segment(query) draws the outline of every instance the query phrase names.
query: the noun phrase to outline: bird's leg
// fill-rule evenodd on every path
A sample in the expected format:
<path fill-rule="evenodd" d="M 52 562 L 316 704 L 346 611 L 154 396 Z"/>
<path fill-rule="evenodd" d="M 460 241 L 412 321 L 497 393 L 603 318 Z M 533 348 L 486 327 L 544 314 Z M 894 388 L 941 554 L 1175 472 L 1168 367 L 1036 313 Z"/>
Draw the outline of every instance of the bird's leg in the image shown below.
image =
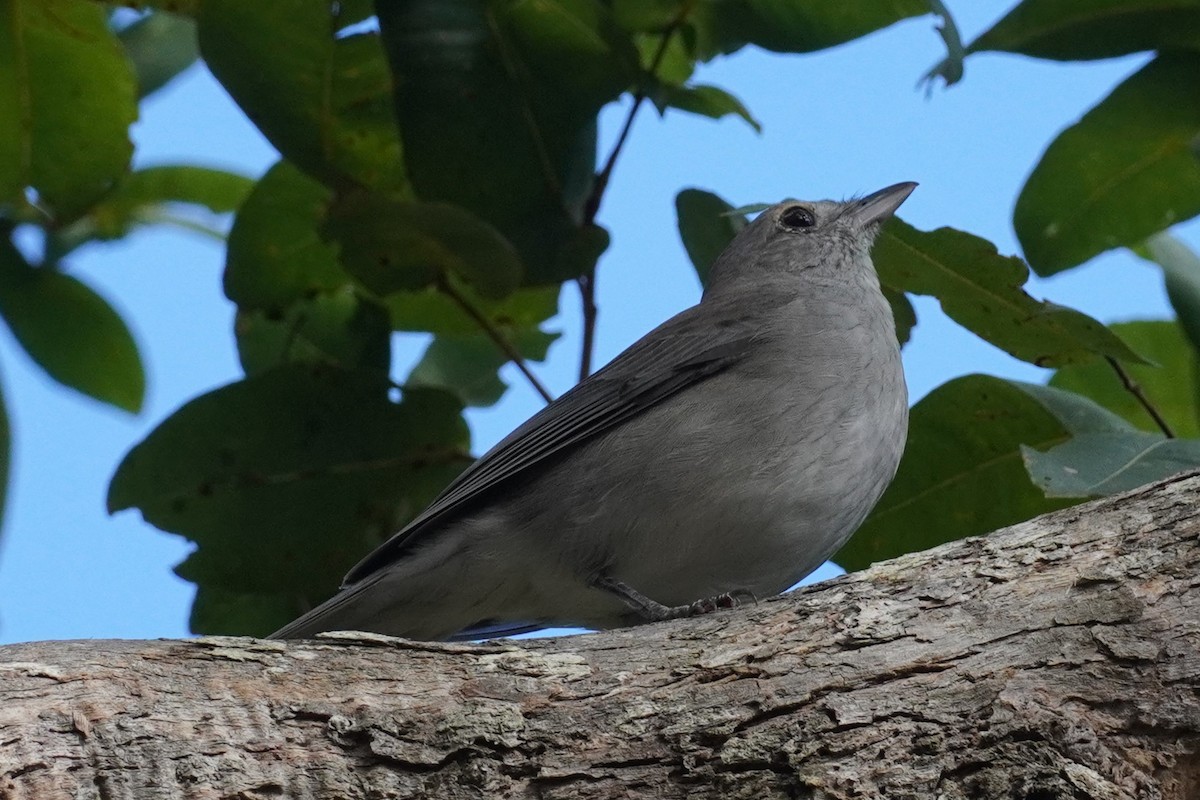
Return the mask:
<path fill-rule="evenodd" d="M 757 603 L 757 597 L 748 590 L 740 589 L 677 606 L 666 606 L 644 595 L 620 580 L 606 576 L 600 576 L 594 581 L 593 585 L 618 597 L 643 619 L 651 622 L 690 617 L 739 606 L 745 599 Z"/>

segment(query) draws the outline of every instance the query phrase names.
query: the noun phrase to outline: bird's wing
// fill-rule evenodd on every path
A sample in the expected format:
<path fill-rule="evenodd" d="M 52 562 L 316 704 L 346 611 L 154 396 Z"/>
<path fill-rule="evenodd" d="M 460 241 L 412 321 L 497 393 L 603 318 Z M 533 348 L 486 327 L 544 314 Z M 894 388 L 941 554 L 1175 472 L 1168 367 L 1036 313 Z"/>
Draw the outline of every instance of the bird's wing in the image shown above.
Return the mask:
<path fill-rule="evenodd" d="M 552 456 L 560 454 L 633 417 L 670 396 L 746 358 L 755 336 L 742 320 L 729 319 L 724 326 L 697 323 L 697 306 L 682 312 L 633 345 L 610 363 L 530 418 L 458 476 L 429 507 L 404 528 L 363 559 L 347 575 L 342 586 L 353 584 L 400 557 L 420 536 L 445 518 L 462 513 L 497 487 L 536 468 Z"/>

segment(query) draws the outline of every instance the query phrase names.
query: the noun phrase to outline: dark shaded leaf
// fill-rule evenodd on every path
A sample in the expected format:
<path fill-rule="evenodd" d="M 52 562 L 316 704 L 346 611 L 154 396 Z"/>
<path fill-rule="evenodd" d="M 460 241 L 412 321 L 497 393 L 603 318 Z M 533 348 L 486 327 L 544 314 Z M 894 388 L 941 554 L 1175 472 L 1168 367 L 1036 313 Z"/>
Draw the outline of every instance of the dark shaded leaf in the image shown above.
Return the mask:
<path fill-rule="evenodd" d="M 229 236 L 224 282 L 225 294 L 242 309 L 273 309 L 280 312 L 295 301 L 350 284 L 353 280 L 338 263 L 336 246 L 321 239 L 318 233 L 333 193 L 284 160 L 271 168 L 255 186 L 238 213 Z"/>
<path fill-rule="evenodd" d="M 124 458 L 109 487 L 108 506 L 111 512 L 137 507 L 149 523 L 191 539 L 199 547 L 176 571 L 186 579 L 231 593 L 281 593 L 315 603 L 329 594 L 352 564 L 431 501 L 434 495 L 469 462 L 466 431 L 457 399 L 436 390 L 407 390 L 400 404 L 388 400 L 388 385 L 376 374 L 291 365 L 250 377 L 194 399 L 175 412 Z"/>
<path fill-rule="evenodd" d="M 24 205 L 26 186 L 36 190 L 39 202 L 61 221 L 73 219 L 112 186 L 127 167 L 133 148 L 126 131 L 137 115 L 135 76 L 122 48 L 108 28 L 106 11 L 100 4 L 73 0 L 43 0 L 6 4 L 0 16 L 0 204 Z"/>
<path fill-rule="evenodd" d="M 1028 479 L 1020 446 L 1052 447 L 1069 439 L 1071 429 L 1021 388 L 1008 381 L 984 375 L 970 375 L 947 382 L 921 400 L 912 408 L 907 447 L 895 479 L 868 518 L 833 560 L 847 570 L 859 570 L 875 562 L 969 536 L 981 534 L 1069 505 L 1069 501 L 1048 499 Z"/>
<path fill-rule="evenodd" d="M 339 30 L 352 22 L 363 12 L 333 1 L 279 0 L 268 3 L 247 3 L 240 0 L 205 0 L 198 15 L 200 47 L 208 66 L 258 128 L 289 161 L 330 186 L 349 182 L 400 191 L 406 186 L 391 99 L 391 78 L 376 32 L 339 35 Z"/>
<path fill-rule="evenodd" d="M 498 228 L 514 244 L 526 267 L 525 284 L 546 284 L 577 276 L 561 272 L 572 263 L 557 256 L 582 213 L 583 199 L 590 193 L 579 189 L 580 164 L 595 165 L 595 119 L 600 108 L 629 86 L 636 72 L 637 56 L 627 36 L 613 23 L 606 7 L 595 0 L 550 0 L 541 3 L 481 4 L 472 0 L 417 0 L 379 5 L 380 28 L 395 76 L 397 117 L 404 132 L 406 167 L 420 199 L 459 205 Z M 575 186 L 569 197 L 564 186 Z"/>
<path fill-rule="evenodd" d="M 93 398 L 131 412 L 140 410 L 145 394 L 145 378 L 136 343 L 121 317 L 100 295 L 78 280 L 50 268 L 34 268 L 27 264 L 9 241 L 0 239 L 0 314 L 29 356 L 53 379 Z"/>
<path fill-rule="evenodd" d="M 677 224 L 682 242 L 695 269 L 702 285 L 706 285 L 710 268 L 739 231 L 747 224 L 745 217 L 735 212 L 731 205 L 715 194 L 699 189 L 689 188 L 679 192 L 676 197 Z"/>
<path fill-rule="evenodd" d="M 882 291 L 892 310 L 898 342 L 902 347 L 910 340 L 912 329 L 916 327 L 917 321 L 915 311 L 906 294 L 900 291 L 884 286 Z"/>
<path fill-rule="evenodd" d="M 1200 52 L 1162 55 L 1122 83 L 1104 100 L 1052 142 L 1022 190 L 1014 212 L 1014 226 L 1031 268 L 1044 277 L 1077 265 L 1108 249 L 1138 244 L 1151 235 L 1200 212 L 1200 163 L 1190 149 L 1200 130 Z"/>
<path fill-rule="evenodd" d="M 929 13 L 930 9 L 927 0 L 807 0 L 800 2 L 785 0 L 730 0 L 711 4 L 716 17 L 715 28 L 722 52 L 730 52 L 746 44 L 753 44 L 771 51 L 790 53 L 810 52 L 831 47 L 856 39 L 905 19 Z"/>
<path fill-rule="evenodd" d="M 340 244 L 342 265 L 371 291 L 379 295 L 400 291 L 414 291 L 453 277 L 467 284 L 485 297 L 502 298 L 518 287 L 522 273 L 522 265 L 515 250 L 499 231 L 464 209 L 448 204 L 398 201 L 381 195 L 356 192 L 338 197 L 328 211 L 325 233 Z"/>
<path fill-rule="evenodd" d="M 1018 258 L 1000 256 L 990 241 L 947 227 L 924 233 L 896 218 L 885 225 L 873 248 L 873 260 L 883 284 L 897 290 L 936 297 L 947 315 L 968 329 L 1017 358 L 1046 368 L 1086 362 L 1105 355 L 1131 362 L 1141 361 L 1138 355 L 1099 322 L 1075 310 L 1044 301 L 1036 301 L 1021 288 L 1029 277 L 1025 264 Z"/>
<path fill-rule="evenodd" d="M 1012 52 L 1045 58 L 1067 60 L 1108 58 L 1141 51 L 1181 48 L 1200 49 L 1200 3 L 1195 0 L 1025 0 L 1016 5 L 1009 13 L 970 45 L 969 52 L 995 50 Z"/>
<path fill-rule="evenodd" d="M 140 97 L 146 97 L 161 88 L 199 59 L 199 46 L 197 41 L 196 24 L 192 19 L 167 13 L 157 12 L 146 16 L 118 32 L 118 36 L 136 72 Z"/>
<path fill-rule="evenodd" d="M 313 606 L 302 595 L 276 594 L 257 594 L 233 592 L 212 585 L 199 585 L 197 589 L 189 620 L 189 629 L 193 634 L 265 637 Z M 181 567 L 183 572 L 188 572 L 185 561 Z"/>

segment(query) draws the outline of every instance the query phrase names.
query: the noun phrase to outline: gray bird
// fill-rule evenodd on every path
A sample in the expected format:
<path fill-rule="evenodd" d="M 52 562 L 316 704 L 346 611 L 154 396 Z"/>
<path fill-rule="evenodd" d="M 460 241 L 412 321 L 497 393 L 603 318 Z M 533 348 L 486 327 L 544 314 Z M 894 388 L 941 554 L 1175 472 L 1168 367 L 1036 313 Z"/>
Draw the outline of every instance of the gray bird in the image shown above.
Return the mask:
<path fill-rule="evenodd" d="M 869 256 L 876 231 L 917 186 L 907 181 L 850 202 L 784 202 L 766 210 L 740 232 L 712 266 L 702 301 L 655 328 L 601 369 L 526 421 L 459 476 L 428 508 L 351 570 L 338 594 L 273 634 L 273 638 L 300 638 L 328 630 L 370 631 L 419 639 L 466 639 L 519 633 L 556 624 L 603 629 L 694 614 L 783 591 L 833 555 L 864 519 L 895 474 L 906 438 L 908 404 L 893 318 Z"/>

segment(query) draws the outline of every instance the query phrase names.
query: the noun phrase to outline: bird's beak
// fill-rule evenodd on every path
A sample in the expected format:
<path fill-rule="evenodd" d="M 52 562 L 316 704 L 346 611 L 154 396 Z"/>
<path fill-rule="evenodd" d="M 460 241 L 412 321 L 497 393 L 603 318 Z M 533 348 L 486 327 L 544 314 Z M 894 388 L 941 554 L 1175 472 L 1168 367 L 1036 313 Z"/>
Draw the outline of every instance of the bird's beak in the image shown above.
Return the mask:
<path fill-rule="evenodd" d="M 908 197 L 919 184 L 912 182 L 902 182 L 877 191 L 855 202 L 850 209 L 850 213 L 861 227 L 882 222 L 893 215 L 896 210 Z"/>

